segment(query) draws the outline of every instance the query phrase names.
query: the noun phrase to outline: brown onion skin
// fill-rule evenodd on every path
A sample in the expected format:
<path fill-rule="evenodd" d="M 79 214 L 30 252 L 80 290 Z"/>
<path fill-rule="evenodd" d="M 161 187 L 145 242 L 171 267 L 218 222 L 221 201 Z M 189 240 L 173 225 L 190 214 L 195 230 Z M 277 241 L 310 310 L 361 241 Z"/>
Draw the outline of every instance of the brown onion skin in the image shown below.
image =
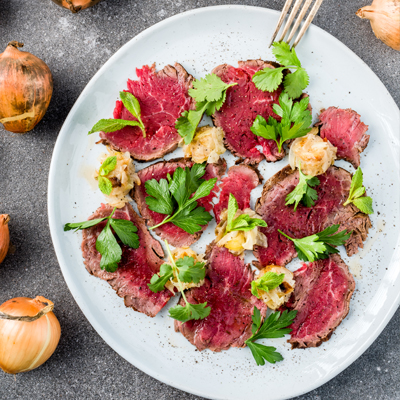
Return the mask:
<path fill-rule="evenodd" d="M 32 130 L 43 117 L 45 115 L 51 99 L 53 90 L 53 81 L 51 72 L 49 68 L 42 60 L 30 53 L 17 50 L 24 44 L 16 42 L 10 42 L 4 52 L 0 54 L 0 121 L 6 130 L 16 133 L 24 133 Z"/>
<path fill-rule="evenodd" d="M 4 320 L 0 320 L 0 338 L 6 342 L 6 346 L 0 346 L 0 368 L 5 372 L 11 374 L 16 374 L 22 372 L 27 372 L 40 366 L 53 354 L 59 342 L 61 332 L 61 328 L 58 319 L 51 310 L 39 319 L 46 319 L 40 330 L 33 327 L 33 324 L 37 324 L 39 320 L 31 322 Z M 16 316 L 34 316 L 51 302 L 42 296 L 38 296 L 34 299 L 23 297 L 14 298 L 7 301 L 0 306 L 0 311 L 9 315 Z M 35 347 L 38 343 L 47 345 L 45 351 L 37 361 L 32 365 L 35 355 L 25 351 L 19 351 L 22 345 L 28 348 Z M 26 336 L 17 334 L 21 332 L 21 325 L 28 332 L 32 331 L 34 334 Z M 50 340 L 47 343 L 47 331 L 49 328 L 52 332 Z M 11 341 L 8 335 L 15 335 L 15 339 Z"/>
<path fill-rule="evenodd" d="M 68 9 L 74 13 L 76 13 L 81 10 L 88 8 L 95 5 L 101 1 L 102 0 L 52 0 L 58 5 Z"/>
<path fill-rule="evenodd" d="M 10 241 L 9 236 L 9 232 L 8 223 L 10 219 L 9 215 L 5 214 L 1 214 L 3 215 L 0 215 L 0 264 L 2 263 L 8 252 Z"/>

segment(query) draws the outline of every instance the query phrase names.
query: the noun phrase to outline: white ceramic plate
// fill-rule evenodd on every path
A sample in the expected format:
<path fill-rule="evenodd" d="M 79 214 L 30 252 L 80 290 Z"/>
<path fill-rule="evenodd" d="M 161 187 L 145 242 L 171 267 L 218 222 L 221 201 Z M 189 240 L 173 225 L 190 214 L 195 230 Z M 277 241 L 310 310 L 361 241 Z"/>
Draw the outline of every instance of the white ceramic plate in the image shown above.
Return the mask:
<path fill-rule="evenodd" d="M 135 67 L 156 62 L 158 67 L 177 61 L 196 77 L 202 77 L 215 66 L 224 63 L 236 65 L 238 60 L 259 58 L 274 59 L 267 46 L 279 13 L 267 9 L 243 6 L 220 6 L 194 10 L 172 17 L 146 30 L 121 48 L 98 72 L 83 91 L 66 120 L 57 140 L 50 169 L 48 206 L 51 234 L 59 262 L 66 281 L 75 299 L 90 322 L 106 342 L 126 360 L 157 379 L 188 392 L 214 399 L 284 399 L 305 393 L 325 383 L 347 367 L 368 348 L 386 325 L 398 307 L 400 298 L 399 201 L 399 110 L 383 85 L 370 69 L 353 53 L 336 39 L 312 25 L 296 51 L 312 78 L 308 89 L 315 114 L 322 108 L 330 106 L 351 107 L 360 113 L 364 122 L 369 125 L 370 143 L 361 158 L 368 193 L 372 195 L 376 212 L 371 218 L 373 223 L 365 251 L 351 260 L 342 254 L 355 273 L 362 264 L 361 278 L 356 279 L 356 291 L 352 299 L 350 313 L 329 341 L 318 348 L 292 351 L 285 338 L 271 341 L 285 357 L 284 362 L 257 367 L 248 349 L 234 349 L 214 354 L 208 351 L 198 352 L 184 337 L 173 330 L 173 322 L 168 316 L 167 307 L 153 319 L 127 308 L 107 283 L 89 275 L 84 267 L 80 249 L 81 233 L 62 232 L 65 222 L 85 220 L 103 201 L 101 193 L 88 183 L 104 146 L 94 145 L 97 136 L 88 137 L 87 132 L 98 119 L 111 116 L 119 91 L 126 87 L 127 78 L 135 79 Z M 287 164 L 287 158 L 276 164 L 261 163 L 260 170 L 266 179 Z M 194 247 L 201 251 L 214 238 L 212 225 Z M 252 205 L 261 192 L 261 186 L 253 192 Z M 293 271 L 301 265 L 298 260 L 289 265 Z M 229 165 L 234 164 L 233 156 L 225 154 Z M 180 149 L 165 158 L 181 156 Z M 353 171 L 349 163 L 339 162 L 341 166 Z M 143 168 L 147 164 L 137 164 L 137 168 Z"/>

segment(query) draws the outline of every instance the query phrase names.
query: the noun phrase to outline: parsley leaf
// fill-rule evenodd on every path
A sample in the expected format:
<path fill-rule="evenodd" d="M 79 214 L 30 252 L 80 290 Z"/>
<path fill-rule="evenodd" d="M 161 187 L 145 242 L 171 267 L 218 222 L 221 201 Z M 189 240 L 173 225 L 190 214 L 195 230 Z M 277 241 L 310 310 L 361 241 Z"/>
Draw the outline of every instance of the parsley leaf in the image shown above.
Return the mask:
<path fill-rule="evenodd" d="M 154 274 L 152 277 L 148 286 L 151 291 L 155 293 L 162 291 L 165 289 L 165 284 L 171 279 L 169 278 L 173 278 L 173 270 L 171 265 L 165 263 L 160 266 L 160 269 L 159 274 Z"/>
<path fill-rule="evenodd" d="M 253 75 L 252 80 L 257 88 L 263 91 L 273 92 L 277 89 L 282 81 L 283 77 L 283 71 L 287 67 L 269 68 L 267 67 L 262 70 L 258 71 Z"/>
<path fill-rule="evenodd" d="M 303 91 L 309 85 L 309 77 L 304 68 L 302 68 L 294 48 L 290 49 L 289 43 L 281 42 L 273 42 L 273 52 L 277 61 L 284 66 L 273 69 L 267 67 L 255 73 L 252 79 L 256 87 L 261 90 L 271 92 L 276 90 L 283 80 L 284 92 L 288 94 L 291 98 L 296 98 L 300 97 Z M 283 70 L 288 69 L 296 70 L 292 73 L 286 75 L 284 79 L 283 78 Z"/>
<path fill-rule="evenodd" d="M 205 318 L 210 314 L 211 308 L 207 307 L 207 303 L 193 304 L 189 303 L 186 298 L 183 287 L 182 282 L 190 283 L 191 282 L 198 283 L 205 278 L 206 271 L 204 262 L 196 262 L 195 264 L 193 257 L 186 256 L 175 261 L 174 261 L 167 241 L 165 241 L 167 252 L 169 256 L 171 264 L 163 264 L 161 265 L 159 274 L 153 275 L 148 286 L 151 291 L 156 292 L 164 290 L 165 284 L 172 278 L 176 278 L 185 306 L 180 305 L 170 308 L 169 312 L 171 317 L 182 322 L 185 322 L 194 319 L 196 320 Z"/>
<path fill-rule="evenodd" d="M 186 283 L 195 282 L 193 283 L 198 283 L 205 278 L 205 272 L 206 272 L 204 267 L 205 263 L 203 262 L 195 262 L 194 258 L 186 256 L 183 258 L 179 258 L 175 263 L 179 271 L 178 275 L 180 280 Z"/>
<path fill-rule="evenodd" d="M 295 239 L 290 237 L 278 229 L 281 234 L 295 243 L 294 244 L 300 260 L 313 262 L 315 260 L 327 258 L 329 254 L 338 253 L 338 250 L 331 246 L 338 246 L 343 244 L 350 238 L 352 231 L 348 233 L 344 230 L 336 233 L 341 225 L 335 224 L 316 234 L 299 239 Z"/>
<path fill-rule="evenodd" d="M 120 92 L 121 101 L 125 107 L 138 121 L 133 120 L 113 119 L 102 119 L 97 122 L 89 132 L 88 134 L 91 134 L 95 132 L 102 131 L 107 133 L 116 131 L 121 129 L 127 126 L 138 126 L 142 131 L 144 139 L 146 136 L 145 126 L 144 125 L 141 118 L 141 110 L 140 105 L 138 101 L 134 95 L 129 92 Z"/>
<path fill-rule="evenodd" d="M 360 167 L 358 167 L 354 175 L 353 175 L 348 199 L 346 201 L 343 205 L 345 206 L 350 203 L 352 203 L 362 212 L 366 214 L 370 214 L 374 213 L 372 203 L 372 198 L 368 196 L 364 196 L 365 188 L 362 184 L 363 184 L 363 175 L 362 171 Z"/>
<path fill-rule="evenodd" d="M 280 353 L 276 352 L 276 347 L 266 346 L 254 342 L 259 339 L 272 338 L 280 338 L 292 331 L 292 329 L 287 328 L 293 321 L 297 313 L 295 310 L 289 312 L 285 309 L 282 313 L 278 311 L 269 315 L 261 327 L 261 317 L 260 312 L 255 306 L 254 309 L 252 319 L 253 320 L 252 331 L 253 335 L 245 342 L 250 349 L 254 358 L 256 361 L 257 365 L 264 365 L 266 361 L 273 364 L 284 359 L 283 358 Z"/>
<path fill-rule="evenodd" d="M 170 317 L 177 320 L 182 322 L 186 322 L 193 319 L 197 320 L 206 318 L 210 314 L 211 308 L 207 306 L 207 302 L 196 304 L 192 304 L 186 301 L 186 305 L 184 306 L 178 305 L 169 309 L 169 313 Z"/>
<path fill-rule="evenodd" d="M 176 169 L 172 178 L 168 176 L 169 182 L 162 178 L 158 183 L 155 179 L 145 182 L 145 190 L 148 195 L 145 200 L 150 210 L 163 214 L 168 216 L 162 222 L 149 228 L 151 230 L 156 228 L 168 222 L 170 222 L 191 234 L 200 231 L 202 227 L 212 220 L 212 216 L 202 207 L 198 207 L 197 200 L 204 197 L 208 196 L 215 185 L 217 178 L 213 178 L 209 180 L 201 179 L 205 172 L 205 165 L 201 164 L 194 164 L 192 168 L 185 167 L 185 170 L 180 167 Z"/>
<path fill-rule="evenodd" d="M 236 83 L 227 84 L 214 74 L 209 74 L 204 78 L 202 78 L 193 82 L 193 88 L 189 89 L 189 95 L 196 100 L 196 110 L 184 111 L 180 117 L 176 121 L 175 127 L 182 138 L 187 146 L 193 139 L 193 138 L 204 113 L 211 115 L 221 108 L 226 98 L 226 92 L 228 88 L 238 84 Z"/>
<path fill-rule="evenodd" d="M 227 84 L 220 79 L 217 75 L 213 74 L 207 74 L 205 77 L 200 79 L 193 82 L 193 88 L 189 89 L 189 95 L 197 101 L 195 102 L 203 102 L 205 101 L 210 102 L 214 102 L 220 100 L 224 93 L 228 88 L 237 84 L 238 83 Z"/>
<path fill-rule="evenodd" d="M 295 212 L 300 201 L 307 207 L 313 206 L 318 198 L 317 191 L 311 188 L 320 184 L 320 180 L 316 177 L 310 176 L 303 174 L 299 165 L 299 181 L 295 189 L 286 196 L 286 201 L 285 205 L 289 205 L 295 203 L 294 210 Z"/>
<path fill-rule="evenodd" d="M 110 156 L 104 161 L 100 167 L 99 171 L 98 182 L 99 189 L 106 195 L 110 195 L 113 189 L 111 181 L 107 178 L 105 176 L 112 172 L 116 167 L 117 163 L 117 157 L 115 156 Z"/>
<path fill-rule="evenodd" d="M 226 232 L 235 231 L 248 231 L 252 230 L 258 226 L 264 227 L 268 227 L 265 221 L 261 219 L 257 218 L 253 218 L 246 214 L 242 214 L 235 218 L 234 217 L 238 209 L 238 204 L 234 196 L 230 193 L 229 197 L 227 215 L 227 221 Z"/>
<path fill-rule="evenodd" d="M 262 116 L 257 115 L 250 130 L 256 135 L 267 139 L 274 140 L 277 144 L 279 153 L 282 151 L 282 146 L 285 141 L 306 135 L 310 131 L 309 127 L 312 121 L 312 117 L 310 111 L 307 109 L 309 101 L 308 97 L 306 97 L 297 102 L 293 102 L 287 93 L 281 93 L 279 100 L 279 105 L 274 103 L 273 111 L 282 118 L 280 122 L 270 116 L 267 122 Z"/>
<path fill-rule="evenodd" d="M 96 249 L 101 255 L 100 267 L 108 272 L 115 272 L 121 259 L 122 254 L 122 250 L 112 232 L 111 227 L 113 228 L 116 234 L 124 245 L 135 249 L 139 247 L 139 238 L 137 234 L 137 227 L 130 221 L 122 219 L 116 219 L 112 218 L 116 208 L 114 208 L 111 214 L 107 217 L 82 222 L 65 224 L 64 231 L 75 229 L 75 231 L 90 228 L 106 220 L 108 221 L 96 240 Z"/>
<path fill-rule="evenodd" d="M 149 196 L 145 200 L 150 210 L 155 211 L 162 214 L 171 215 L 173 214 L 174 207 L 174 203 L 171 194 L 169 190 L 169 184 L 165 179 L 161 179 L 158 183 L 154 178 L 145 182 L 145 188 L 146 192 Z"/>
<path fill-rule="evenodd" d="M 102 256 L 100 262 L 100 268 L 104 269 L 108 272 L 115 272 L 121 259 L 122 254 L 122 250 L 111 231 L 110 226 L 110 221 L 107 221 L 106 225 L 99 235 L 96 241 L 96 249 Z"/>
<path fill-rule="evenodd" d="M 98 185 L 101 192 L 108 196 L 111 194 L 113 187 L 111 181 L 107 178 L 102 176 L 98 176 Z"/>
<path fill-rule="evenodd" d="M 251 282 L 251 293 L 258 298 L 260 298 L 258 291 L 259 290 L 267 292 L 274 289 L 280 285 L 283 281 L 285 277 L 284 273 L 278 275 L 278 274 L 272 271 L 269 271 L 257 279 Z"/>

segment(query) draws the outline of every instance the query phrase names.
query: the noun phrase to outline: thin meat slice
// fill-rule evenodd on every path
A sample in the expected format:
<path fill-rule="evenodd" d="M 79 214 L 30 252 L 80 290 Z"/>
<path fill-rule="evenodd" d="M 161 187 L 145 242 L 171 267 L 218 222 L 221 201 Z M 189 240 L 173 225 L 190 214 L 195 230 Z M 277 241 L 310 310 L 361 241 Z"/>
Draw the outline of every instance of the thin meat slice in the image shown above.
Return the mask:
<path fill-rule="evenodd" d="M 93 227 L 83 230 L 82 251 L 85 265 L 88 272 L 108 282 L 120 297 L 124 298 L 125 305 L 149 316 L 153 317 L 165 306 L 173 294 L 167 289 L 154 294 L 147 286 L 152 276 L 158 272 L 163 261 L 164 254 L 160 243 L 150 235 L 145 225 L 144 220 L 137 215 L 130 204 L 126 204 L 124 207 L 115 211 L 112 218 L 129 220 L 137 227 L 140 245 L 138 249 L 133 249 L 121 244 L 122 250 L 122 257 L 116 272 L 108 272 L 100 268 L 101 255 L 96 249 L 96 239 L 105 226 L 105 221 Z M 113 207 L 102 204 L 89 219 L 103 218 L 111 214 Z"/>
<path fill-rule="evenodd" d="M 228 171 L 228 175 L 222 179 L 220 186 L 221 191 L 218 203 L 214 205 L 214 215 L 218 224 L 220 221 L 220 215 L 222 211 L 228 207 L 229 195 L 232 194 L 236 199 L 238 203 L 239 209 L 243 210 L 250 207 L 250 199 L 251 191 L 259 185 L 262 178 L 257 169 L 247 165 L 242 164 L 230 167 Z"/>
<path fill-rule="evenodd" d="M 224 247 L 213 246 L 208 251 L 207 255 L 208 261 L 205 282 L 201 287 L 192 288 L 186 292 L 186 298 L 190 303 L 195 304 L 206 302 L 212 308 L 209 316 L 202 320 L 193 320 L 183 323 L 175 320 L 175 330 L 180 332 L 199 350 L 209 349 L 216 352 L 234 347 L 245 347 L 245 342 L 252 334 L 251 330 L 254 305 L 259 309 L 264 318 L 268 307 L 260 300 L 251 294 L 251 282 L 255 277 L 249 265 L 245 265 L 243 259 L 232 254 Z M 182 297 L 179 304 L 184 305 Z"/>
<path fill-rule="evenodd" d="M 295 289 L 286 307 L 292 310 L 297 310 L 297 314 L 291 326 L 291 338 L 288 342 L 292 344 L 292 348 L 300 348 L 317 347 L 330 338 L 333 332 L 347 315 L 349 311 L 350 300 L 355 288 L 355 282 L 347 266 L 342 260 L 339 255 L 335 254 L 326 259 L 303 265 L 300 269 L 294 272 L 294 277 L 296 284 Z"/>
<path fill-rule="evenodd" d="M 238 83 L 235 86 L 228 88 L 225 101 L 221 109 L 213 115 L 213 120 L 215 125 L 222 128 L 225 133 L 225 145 L 234 155 L 243 158 L 245 163 L 253 164 L 257 164 L 265 158 L 268 162 L 274 162 L 283 158 L 285 154 L 284 151 L 280 152 L 274 140 L 268 140 L 258 136 L 254 135 L 250 129 L 257 115 L 262 115 L 267 121 L 270 115 L 280 121 L 280 117 L 273 112 L 273 104 L 277 104 L 282 88 L 280 87 L 274 92 L 264 92 L 256 88 L 252 80 L 252 76 L 258 71 L 265 68 L 275 68 L 280 66 L 279 64 L 260 60 L 250 60 L 246 61 L 239 61 L 238 68 L 225 64 L 216 67 L 213 72 L 222 79 L 225 83 Z M 262 146 L 262 153 L 255 147 Z"/>
<path fill-rule="evenodd" d="M 364 151 L 368 144 L 370 136 L 366 134 L 368 126 L 361 122 L 359 114 L 351 109 L 341 109 L 334 107 L 330 107 L 327 109 L 322 111 L 319 117 L 320 121 L 320 136 L 329 140 L 333 146 L 337 147 L 337 156 L 339 159 L 343 159 L 351 163 L 356 169 L 360 164 L 360 153 Z"/>
<path fill-rule="evenodd" d="M 318 199 L 312 207 L 308 208 L 300 203 L 295 212 L 293 205 L 285 206 L 286 197 L 296 186 L 298 182 L 298 170 L 293 171 L 289 165 L 272 177 L 265 183 L 262 194 L 256 205 L 256 211 L 267 223 L 268 227 L 259 229 L 266 235 L 268 242 L 268 248 L 256 247 L 254 254 L 258 260 L 257 266 L 261 267 L 271 264 L 283 266 L 290 262 L 297 254 L 292 241 L 286 238 L 278 232 L 278 228 L 291 237 L 299 239 L 317 233 L 334 224 L 340 224 L 340 231 L 346 229 L 353 232 L 345 244 L 346 252 L 350 256 L 358 252 L 358 248 L 363 247 L 363 243 L 366 239 L 371 224 L 369 216 L 363 213 L 352 204 L 343 207 L 343 203 L 348 199 L 352 175 L 344 169 L 332 166 L 324 174 L 317 176 L 321 184 L 315 187 L 318 194 Z"/>
<path fill-rule="evenodd" d="M 144 66 L 140 69 L 136 69 L 138 80 L 128 80 L 128 92 L 132 93 L 138 100 L 141 108 L 141 117 L 147 134 L 144 139 L 141 129 L 137 127 L 128 126 L 118 131 L 109 133 L 101 132 L 100 136 L 105 144 L 111 145 L 115 149 L 124 152 L 128 151 L 134 159 L 141 161 L 150 161 L 160 158 L 176 149 L 181 138 L 174 126 L 176 121 L 184 111 L 194 108 L 194 102 L 187 92 L 192 85 L 193 79 L 179 63 L 174 66 L 168 65 L 156 73 L 155 65 L 150 66 Z M 117 101 L 113 116 L 117 119 L 136 120 L 133 116 L 124 106 L 121 101 Z"/>
<path fill-rule="evenodd" d="M 194 163 L 190 159 L 180 158 L 167 161 L 161 161 L 139 171 L 138 175 L 141 182 L 140 186 L 135 186 L 133 197 L 137 204 L 139 211 L 149 226 L 157 225 L 165 219 L 166 215 L 155 212 L 150 210 L 145 200 L 148 195 L 145 190 L 145 181 L 155 179 L 158 181 L 161 179 L 166 179 L 169 173 L 172 177 L 175 170 L 179 167 L 183 168 L 188 167 L 192 167 Z M 190 234 L 169 222 L 153 230 L 162 240 L 166 239 L 172 246 L 177 247 L 189 246 L 197 241 L 200 237 L 207 225 L 203 226 L 203 230 L 194 234 Z M 226 167 L 225 161 L 220 159 L 217 164 L 207 164 L 205 175 L 201 178 L 207 180 L 217 177 L 218 179 L 225 173 Z M 217 182 L 214 187 L 209 196 L 202 198 L 197 201 L 198 205 L 205 208 L 209 213 L 212 209 L 212 200 L 219 190 Z"/>

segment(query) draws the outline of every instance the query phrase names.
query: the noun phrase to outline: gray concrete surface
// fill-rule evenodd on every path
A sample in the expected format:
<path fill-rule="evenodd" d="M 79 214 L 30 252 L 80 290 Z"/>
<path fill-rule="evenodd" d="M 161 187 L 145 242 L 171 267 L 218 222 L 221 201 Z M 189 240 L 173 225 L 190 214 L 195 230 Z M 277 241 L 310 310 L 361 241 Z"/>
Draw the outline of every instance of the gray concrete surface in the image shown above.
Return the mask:
<path fill-rule="evenodd" d="M 233 0 L 214 2 L 210 0 L 104 0 L 96 6 L 77 15 L 73 15 L 48 0 L 0 0 L 0 52 L 11 39 L 25 42 L 25 49 L 45 60 L 54 75 L 54 95 L 47 114 L 34 131 L 24 136 L 7 132 L 0 127 L 0 213 L 7 212 L 12 216 L 10 227 L 16 252 L 8 257 L 0 268 L 0 304 L 11 297 L 44 295 L 56 303 L 56 313 L 62 326 L 62 336 L 59 346 L 50 360 L 37 370 L 14 377 L 0 372 L 0 399 L 177 399 L 195 400 L 200 398 L 175 389 L 157 381 L 132 366 L 119 356 L 101 339 L 88 322 L 73 299 L 63 279 L 51 242 L 47 217 L 47 179 L 52 150 L 60 128 L 75 100 L 93 75 L 114 52 L 127 41 L 146 28 L 161 20 L 185 10 L 216 4 L 240 3 L 281 9 L 284 0 Z M 400 399 L 400 310 L 394 317 L 374 344 L 353 364 L 333 380 L 310 393 L 298 398 L 303 400 L 338 399 L 348 400 L 383 399 L 387 400 Z M 357 18 L 354 13 L 360 7 L 366 4 L 369 0 L 325 0 L 314 23 L 334 35 L 364 60 L 384 83 L 400 106 L 400 53 L 388 48 L 375 38 L 368 23 Z"/>

